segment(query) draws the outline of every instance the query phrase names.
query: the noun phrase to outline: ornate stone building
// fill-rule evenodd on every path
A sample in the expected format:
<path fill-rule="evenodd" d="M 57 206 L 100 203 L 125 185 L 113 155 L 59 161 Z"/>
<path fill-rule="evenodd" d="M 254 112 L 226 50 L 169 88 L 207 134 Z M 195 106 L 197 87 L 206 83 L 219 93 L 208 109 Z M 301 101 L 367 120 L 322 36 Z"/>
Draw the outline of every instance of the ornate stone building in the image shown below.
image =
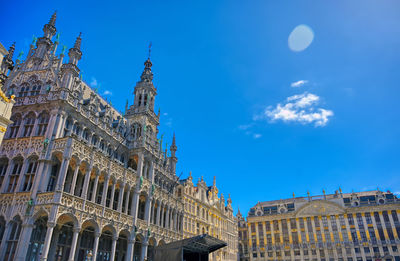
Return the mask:
<path fill-rule="evenodd" d="M 367 192 L 345 193 L 338 191 L 334 194 L 317 196 L 295 197 L 289 199 L 270 201 L 259 203 L 250 209 L 247 219 L 248 229 L 248 245 L 250 260 L 299 260 L 312 261 L 316 260 L 329 261 L 334 260 L 345 261 L 400 260 L 400 242 L 399 238 L 400 230 L 399 216 L 400 212 L 400 201 L 393 193 L 376 190 Z M 245 249 L 245 244 L 242 240 L 239 250 Z"/>
<path fill-rule="evenodd" d="M 13 94 L 10 98 L 6 96 L 2 90 L 4 83 L 7 78 L 9 71 L 13 69 L 13 64 L 12 57 L 15 49 L 15 45 L 11 45 L 9 53 L 0 42 L 0 144 L 1 144 L 8 125 L 12 123 L 10 120 L 12 109 L 14 102 L 14 98 Z"/>
<path fill-rule="evenodd" d="M 242 215 L 239 209 L 237 215 L 238 225 L 238 260 L 241 261 L 248 261 L 250 260 L 249 256 L 248 245 L 248 230 L 247 223 L 245 219 Z"/>
<path fill-rule="evenodd" d="M 230 195 L 226 202 L 222 193 L 219 198 L 219 192 L 217 187 L 215 178 L 212 186 L 207 186 L 202 176 L 195 186 L 193 182 L 193 178 L 190 171 L 189 177 L 185 180 L 181 180 L 181 184 L 177 189 L 178 194 L 184 203 L 184 221 L 183 225 L 184 237 L 188 238 L 196 235 L 207 234 L 227 242 L 227 247 L 221 249 L 211 254 L 209 258 L 213 261 L 232 260 L 237 260 L 237 248 L 238 244 L 237 239 L 237 218 L 233 215 L 232 202 Z"/>
<path fill-rule="evenodd" d="M 2 89 L 9 95 L 16 94 L 12 117 L 13 124 L 9 126 L 0 151 L 0 260 L 85 260 L 90 257 L 94 260 L 151 260 L 154 246 L 183 238 L 183 203 L 176 193 L 176 187 L 179 183 L 175 171 L 177 161 L 175 137 L 170 148 L 170 157 L 157 138 L 160 115 L 153 112 L 157 90 L 153 84 L 152 62 L 147 58 L 144 70 L 134 89 L 134 101 L 122 115 L 91 88 L 79 77 L 80 71 L 78 63 L 82 56 L 81 44 L 82 38 L 78 36 L 73 47 L 69 50 L 67 63 L 62 49 L 61 55 L 56 55 L 58 40 L 53 41 L 56 31 L 56 13 L 43 28 L 44 35 L 32 43 L 25 61 L 17 61 Z"/>

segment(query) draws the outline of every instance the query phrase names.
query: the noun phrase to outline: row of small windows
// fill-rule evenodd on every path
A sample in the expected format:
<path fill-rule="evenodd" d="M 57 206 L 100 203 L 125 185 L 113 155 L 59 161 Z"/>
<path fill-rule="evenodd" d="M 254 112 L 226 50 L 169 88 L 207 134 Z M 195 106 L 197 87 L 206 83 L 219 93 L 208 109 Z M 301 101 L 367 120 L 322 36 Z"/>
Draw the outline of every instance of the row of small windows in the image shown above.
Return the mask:
<path fill-rule="evenodd" d="M 20 114 L 16 114 L 11 117 L 11 119 L 13 122 L 10 126 L 7 134 L 6 135 L 7 138 L 25 137 L 36 136 L 41 136 L 45 135 L 49 121 L 49 114 L 46 112 L 42 112 L 36 119 L 36 115 L 33 112 L 29 113 L 22 119 L 22 117 Z"/>
<path fill-rule="evenodd" d="M 347 218 L 343 215 L 338 215 L 338 222 L 341 227 L 338 227 L 337 220 L 334 215 L 330 216 L 330 219 L 333 237 L 333 242 L 340 242 L 339 228 L 342 230 L 342 236 L 344 242 L 352 241 L 357 244 L 360 240 L 357 234 L 355 219 L 357 222 L 358 230 L 362 242 L 367 242 L 367 233 L 369 233 L 371 241 L 376 242 L 377 240 L 377 236 L 373 227 L 365 228 L 362 213 L 356 213 L 355 215 L 351 214 L 347 214 Z M 393 229 L 399 234 L 400 232 L 400 224 L 398 215 L 396 210 L 390 211 L 383 211 L 381 219 L 379 212 L 373 212 L 373 216 L 370 212 L 364 213 L 366 225 L 371 225 L 375 222 L 380 240 L 395 240 Z M 323 233 L 326 242 L 331 242 L 331 239 L 328 220 L 327 216 L 321 216 L 322 228 L 320 229 L 321 225 L 320 220 L 317 216 L 312 219 L 308 216 L 306 219 L 300 218 L 299 223 L 300 230 L 305 229 L 305 222 L 307 226 L 309 242 L 313 243 L 318 242 L 323 242 Z M 290 219 L 288 224 L 286 220 L 282 220 L 280 229 L 278 220 L 274 220 L 272 223 L 268 222 L 265 223 L 265 227 L 267 244 L 272 244 L 272 237 L 274 237 L 276 243 L 282 242 L 287 244 L 290 243 L 288 226 L 290 223 L 290 228 L 294 230 L 298 228 L 296 219 Z M 293 243 L 295 244 L 299 243 L 299 236 L 303 242 L 307 242 L 306 235 L 307 231 L 299 231 L 298 235 L 296 231 L 291 232 Z M 264 245 L 264 232 L 262 223 L 258 223 L 258 231 L 260 245 Z M 250 227 L 253 239 L 252 242 L 255 243 L 256 224 L 251 222 Z M 387 236 L 385 236 L 384 229 L 382 225 L 383 221 L 387 230 Z M 350 230 L 351 240 L 349 239 L 347 229 L 350 225 Z M 394 225 L 394 228 L 390 221 L 390 217 L 392 218 Z M 314 238 L 314 232 L 315 232 L 317 239 Z M 277 231 L 274 233 L 268 233 L 273 231 Z M 346 224 L 346 218 L 347 219 L 348 227 Z"/>
<path fill-rule="evenodd" d="M 119 160 L 122 163 L 126 163 L 126 158 L 124 154 L 122 153 L 118 153 L 118 151 L 114 150 L 111 145 L 107 145 L 103 139 L 102 139 L 98 136 L 91 133 L 88 128 L 84 128 L 80 126 L 78 122 L 73 123 L 73 119 L 67 119 L 65 125 L 64 133 L 63 136 L 65 137 L 72 133 L 77 136 L 82 138 L 85 141 L 98 148 L 103 152 L 109 156 L 113 155 L 115 159 Z"/>
<path fill-rule="evenodd" d="M 0 187 L 2 190 L 2 192 L 8 193 L 19 192 L 23 192 L 30 191 L 32 187 L 37 169 L 38 162 L 36 157 L 27 160 L 24 166 L 22 158 L 16 158 L 11 161 L 11 164 L 9 164 L 9 159 L 5 158 L 0 159 Z M 22 181 L 20 179 L 22 175 Z"/>

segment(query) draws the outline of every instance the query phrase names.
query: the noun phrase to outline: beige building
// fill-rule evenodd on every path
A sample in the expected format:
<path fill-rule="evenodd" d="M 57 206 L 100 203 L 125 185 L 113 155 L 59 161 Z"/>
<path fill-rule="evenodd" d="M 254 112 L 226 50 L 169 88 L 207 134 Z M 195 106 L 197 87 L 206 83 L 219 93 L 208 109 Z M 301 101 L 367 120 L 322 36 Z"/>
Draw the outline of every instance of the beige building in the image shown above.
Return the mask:
<path fill-rule="evenodd" d="M 247 219 L 247 230 L 248 246 L 242 239 L 240 249 L 241 260 L 247 260 L 245 249 L 248 248 L 249 260 L 282 260 L 329 261 L 334 260 L 345 261 L 400 260 L 400 242 L 399 238 L 400 230 L 399 216 L 400 212 L 400 201 L 393 193 L 376 190 L 367 192 L 345 193 L 338 191 L 334 194 L 302 197 L 294 197 L 289 199 L 261 202 L 250 209 Z"/>
<path fill-rule="evenodd" d="M 209 255 L 211 260 L 215 261 L 230 260 L 237 260 L 237 218 L 233 215 L 232 202 L 230 195 L 226 201 L 223 195 L 219 193 L 215 178 L 212 186 L 208 186 L 202 178 L 194 185 L 192 176 L 190 172 L 189 178 L 181 181 L 181 184 L 178 188 L 178 195 L 183 199 L 184 205 L 184 211 L 183 234 L 185 239 L 196 235 L 207 234 L 227 242 L 227 246 Z"/>
<path fill-rule="evenodd" d="M 11 95 L 11 97 L 7 97 L 3 91 L 3 87 L 4 83 L 7 78 L 10 69 L 13 69 L 13 63 L 12 58 L 15 48 L 14 44 L 10 48 L 10 52 L 7 51 L 1 43 L 0 44 L 0 101 L 0 144 L 2 143 L 4 135 L 6 131 L 8 126 L 13 122 L 10 120 L 12 109 L 15 102 L 14 99 L 14 95 Z"/>

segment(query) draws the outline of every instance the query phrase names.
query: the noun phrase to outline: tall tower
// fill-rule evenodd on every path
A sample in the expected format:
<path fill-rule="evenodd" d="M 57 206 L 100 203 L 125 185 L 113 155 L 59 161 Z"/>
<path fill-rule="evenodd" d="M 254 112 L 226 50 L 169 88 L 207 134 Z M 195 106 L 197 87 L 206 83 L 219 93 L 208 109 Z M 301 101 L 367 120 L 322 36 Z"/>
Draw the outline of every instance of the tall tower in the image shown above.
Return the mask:
<path fill-rule="evenodd" d="M 56 12 L 54 12 L 50 19 L 48 23 L 44 25 L 43 29 L 44 35 L 37 40 L 37 49 L 34 56 L 39 59 L 44 59 L 44 56 L 49 53 L 49 52 L 53 47 L 52 37 L 56 34 L 57 31 L 55 26 L 56 20 Z"/>
<path fill-rule="evenodd" d="M 145 67 L 140 77 L 140 81 L 138 81 L 134 89 L 134 103 L 127 110 L 125 115 L 128 120 L 131 127 L 130 136 L 130 140 L 135 142 L 133 146 L 137 148 L 142 146 L 146 143 L 152 146 L 157 146 L 157 142 L 156 137 L 158 133 L 159 120 L 159 116 L 154 113 L 155 98 L 157 94 L 157 91 L 152 81 L 153 79 L 153 74 L 151 69 L 152 63 L 149 57 L 144 64 Z"/>

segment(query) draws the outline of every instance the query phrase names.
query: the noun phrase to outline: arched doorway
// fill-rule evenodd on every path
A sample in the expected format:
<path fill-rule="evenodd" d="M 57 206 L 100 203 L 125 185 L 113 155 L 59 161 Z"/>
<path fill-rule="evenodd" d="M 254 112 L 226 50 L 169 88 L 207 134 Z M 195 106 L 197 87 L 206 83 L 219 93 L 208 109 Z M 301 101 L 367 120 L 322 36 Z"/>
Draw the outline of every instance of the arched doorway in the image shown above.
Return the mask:
<path fill-rule="evenodd" d="M 89 253 L 91 253 L 92 254 L 94 242 L 94 237 L 95 229 L 93 226 L 89 226 L 85 228 L 84 228 L 82 232 L 80 237 L 80 241 L 78 253 L 78 260 L 86 260 Z"/>
<path fill-rule="evenodd" d="M 103 231 L 99 240 L 98 250 L 97 255 L 97 261 L 109 261 L 111 260 L 112 242 L 113 235 L 112 232 L 108 231 Z"/>
<path fill-rule="evenodd" d="M 34 223 L 34 227 L 32 232 L 28 249 L 27 256 L 26 260 L 33 261 L 39 260 L 44 243 L 47 229 L 47 223 L 48 219 L 47 216 L 43 216 L 45 217 L 39 217 Z"/>
<path fill-rule="evenodd" d="M 71 248 L 71 244 L 73 239 L 73 229 L 74 225 L 71 221 L 66 223 L 62 224 L 59 230 L 56 249 L 55 254 L 55 260 L 58 261 L 67 261 L 69 257 Z"/>
<path fill-rule="evenodd" d="M 125 231 L 124 231 L 119 234 L 119 235 L 116 247 L 115 260 L 116 261 L 124 261 L 126 256 L 127 246 L 127 240 L 129 235 L 130 234 Z"/>
<path fill-rule="evenodd" d="M 154 258 L 154 247 L 156 246 L 156 242 L 154 238 L 150 238 L 148 243 L 147 254 L 147 259 L 148 261 L 152 261 Z"/>
<path fill-rule="evenodd" d="M 139 235 L 136 236 L 136 238 L 134 246 L 134 256 L 133 261 L 139 261 L 141 256 L 142 244 L 143 240 L 143 236 L 139 234 Z"/>

